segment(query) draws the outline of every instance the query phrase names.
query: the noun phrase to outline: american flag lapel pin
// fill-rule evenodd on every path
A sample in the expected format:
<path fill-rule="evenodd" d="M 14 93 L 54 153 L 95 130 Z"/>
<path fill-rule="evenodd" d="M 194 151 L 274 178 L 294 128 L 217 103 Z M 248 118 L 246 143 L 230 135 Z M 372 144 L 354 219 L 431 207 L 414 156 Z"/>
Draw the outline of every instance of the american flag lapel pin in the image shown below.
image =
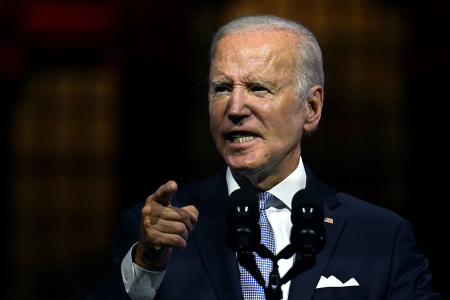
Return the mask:
<path fill-rule="evenodd" d="M 333 219 L 328 217 L 325 217 L 324 220 L 325 223 L 333 224 Z"/>

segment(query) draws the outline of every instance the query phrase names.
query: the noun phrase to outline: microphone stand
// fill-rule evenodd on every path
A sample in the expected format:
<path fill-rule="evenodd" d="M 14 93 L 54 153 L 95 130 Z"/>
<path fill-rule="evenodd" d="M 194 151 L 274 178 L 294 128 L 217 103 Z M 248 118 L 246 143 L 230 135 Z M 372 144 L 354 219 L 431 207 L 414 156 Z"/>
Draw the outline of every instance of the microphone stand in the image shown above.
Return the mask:
<path fill-rule="evenodd" d="M 313 267 L 316 263 L 315 256 L 310 254 L 300 254 L 300 253 L 296 255 L 294 263 L 290 270 L 285 274 L 281 280 L 281 284 L 284 284 L 299 274 Z"/>
<path fill-rule="evenodd" d="M 265 286 L 265 281 L 256 263 L 255 257 L 254 256 L 252 252 L 247 250 L 242 250 L 244 251 L 239 251 L 237 254 L 237 259 L 241 266 L 243 266 L 254 278 L 257 282 L 257 283 L 263 287 Z"/>
<path fill-rule="evenodd" d="M 264 281 L 264 285 L 261 285 L 263 288 L 267 299 L 274 300 L 278 300 L 282 298 L 281 281 L 278 269 L 278 259 L 264 244 L 260 244 L 256 251 L 261 258 L 266 258 L 271 259 L 272 263 L 272 271 L 269 275 L 268 286 L 266 287 Z"/>
<path fill-rule="evenodd" d="M 268 286 L 265 286 L 265 281 L 256 263 L 255 257 L 251 251 L 238 251 L 237 258 L 241 265 L 248 270 L 250 274 L 254 277 L 258 284 L 263 287 L 266 299 L 271 300 L 280 300 L 282 296 L 281 286 L 299 274 L 313 267 L 316 263 L 315 254 L 311 253 L 295 253 L 292 245 L 286 246 L 278 255 L 274 255 L 265 245 L 260 244 L 255 252 L 262 258 L 266 258 L 271 259 L 273 266 L 272 271 L 269 275 Z M 280 278 L 278 263 L 279 259 L 285 259 L 289 258 L 295 254 L 296 254 L 295 260 L 293 265 L 284 276 Z"/>

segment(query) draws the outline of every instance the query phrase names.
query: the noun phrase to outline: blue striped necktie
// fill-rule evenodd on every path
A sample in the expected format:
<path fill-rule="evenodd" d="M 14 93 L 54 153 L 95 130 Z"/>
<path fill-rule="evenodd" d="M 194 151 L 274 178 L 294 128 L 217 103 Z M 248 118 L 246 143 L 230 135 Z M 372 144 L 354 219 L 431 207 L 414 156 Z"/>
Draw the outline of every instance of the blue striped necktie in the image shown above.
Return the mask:
<path fill-rule="evenodd" d="M 266 209 L 273 204 L 276 199 L 274 196 L 267 192 L 257 193 L 259 201 L 260 218 L 261 236 L 261 243 L 265 245 L 272 253 L 276 254 L 274 235 L 273 230 L 267 218 Z M 255 300 L 259 299 L 264 300 L 265 296 L 264 290 L 244 267 L 241 267 L 240 277 L 244 300 Z M 254 253 L 257 265 L 264 279 L 267 287 L 269 275 L 272 270 L 272 261 L 269 259 L 264 259 L 255 253 Z"/>

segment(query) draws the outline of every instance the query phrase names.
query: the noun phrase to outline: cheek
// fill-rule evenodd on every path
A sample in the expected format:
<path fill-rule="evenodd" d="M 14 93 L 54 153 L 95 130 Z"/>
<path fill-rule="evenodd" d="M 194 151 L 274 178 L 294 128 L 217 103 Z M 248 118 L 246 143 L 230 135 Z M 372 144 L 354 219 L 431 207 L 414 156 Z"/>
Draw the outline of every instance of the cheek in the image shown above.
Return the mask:
<path fill-rule="evenodd" d="M 285 116 L 279 119 L 280 126 L 287 136 L 289 136 L 288 139 L 295 139 L 301 136 L 303 130 L 303 126 L 305 122 L 305 109 L 303 105 L 297 105 L 288 107 L 283 113 L 279 114 Z"/>

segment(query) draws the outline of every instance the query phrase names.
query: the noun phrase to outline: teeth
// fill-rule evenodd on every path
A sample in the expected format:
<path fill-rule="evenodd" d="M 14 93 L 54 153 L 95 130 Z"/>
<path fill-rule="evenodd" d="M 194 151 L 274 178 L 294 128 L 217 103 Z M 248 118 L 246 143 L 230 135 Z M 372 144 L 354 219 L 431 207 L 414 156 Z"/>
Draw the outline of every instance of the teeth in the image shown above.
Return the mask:
<path fill-rule="evenodd" d="M 246 136 L 244 137 L 236 137 L 233 139 L 233 143 L 242 143 L 250 141 L 254 139 L 256 137 L 250 136 Z"/>

